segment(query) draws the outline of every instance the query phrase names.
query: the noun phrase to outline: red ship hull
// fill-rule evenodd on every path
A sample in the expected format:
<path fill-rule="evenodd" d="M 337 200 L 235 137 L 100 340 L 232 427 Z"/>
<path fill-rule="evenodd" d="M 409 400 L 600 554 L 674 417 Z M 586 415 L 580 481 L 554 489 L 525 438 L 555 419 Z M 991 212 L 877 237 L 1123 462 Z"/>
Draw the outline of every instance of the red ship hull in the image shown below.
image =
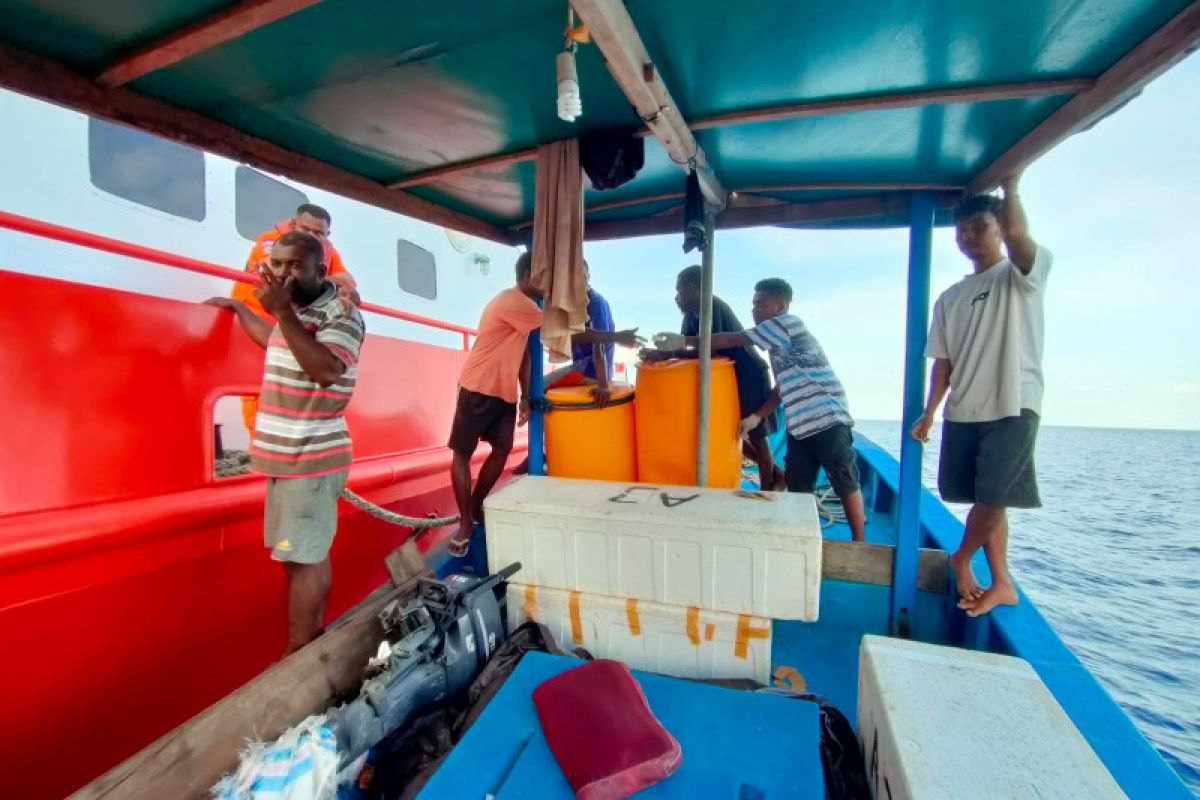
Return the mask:
<path fill-rule="evenodd" d="M 0 681 L 7 689 L 3 763 L 14 798 L 58 797 L 72 791 L 245 682 L 280 655 L 285 644 L 283 574 L 262 548 L 263 479 L 254 476 L 214 479 L 213 407 L 221 396 L 257 391 L 263 355 L 238 329 L 233 315 L 211 307 L 16 273 L 1 272 L 14 309 L 0 316 L 0 370 L 10 378 L 5 446 L 0 452 L 0 632 Z M 358 388 L 346 414 L 356 450 L 349 486 L 375 503 L 412 515 L 453 513 L 446 443 L 464 351 L 369 335 L 362 354 Z M 327 615 L 332 620 L 386 579 L 382 558 L 408 534 L 343 504 L 332 555 L 334 578 Z M 430 531 L 420 541 L 423 551 L 440 544 L 447 531 Z"/>

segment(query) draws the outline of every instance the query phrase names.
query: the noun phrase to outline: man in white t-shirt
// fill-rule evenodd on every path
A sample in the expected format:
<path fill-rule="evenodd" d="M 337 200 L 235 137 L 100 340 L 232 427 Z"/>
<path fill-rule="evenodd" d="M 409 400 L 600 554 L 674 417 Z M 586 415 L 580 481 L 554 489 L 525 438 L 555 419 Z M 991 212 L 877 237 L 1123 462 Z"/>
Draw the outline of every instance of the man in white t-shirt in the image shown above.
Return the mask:
<path fill-rule="evenodd" d="M 1019 599 L 1007 566 L 1008 508 L 1033 508 L 1041 506 L 1034 465 L 1034 452 L 1043 392 L 1044 293 L 1052 255 L 1032 239 L 1018 193 L 1018 175 L 1002 181 L 1003 199 L 989 194 L 965 198 L 955 212 L 957 244 L 974 265 L 974 272 L 943 292 L 934 307 L 925 356 L 934 359 L 927 409 L 911 431 L 914 438 L 926 443 L 937 409 L 948 391 L 939 468 L 939 491 L 944 501 L 972 503 L 962 543 L 951 558 L 960 596 L 958 606 L 971 616 L 986 614 L 999 605 L 1015 605 Z M 983 547 L 993 581 L 987 589 L 979 587 L 970 566 L 971 557 Z"/>

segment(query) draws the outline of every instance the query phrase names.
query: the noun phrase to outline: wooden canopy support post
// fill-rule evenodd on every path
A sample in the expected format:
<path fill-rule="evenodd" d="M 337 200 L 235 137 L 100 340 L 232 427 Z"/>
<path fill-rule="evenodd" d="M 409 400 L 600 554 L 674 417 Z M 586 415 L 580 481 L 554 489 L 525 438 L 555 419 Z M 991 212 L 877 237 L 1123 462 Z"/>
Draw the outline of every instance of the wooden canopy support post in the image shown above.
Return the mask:
<path fill-rule="evenodd" d="M 721 211 L 726 205 L 726 191 L 718 179 L 710 170 L 704 153 L 688 128 L 667 88 L 661 79 L 622 0 L 571 0 L 571 5 L 587 27 L 592 39 L 603 54 L 610 72 L 652 135 L 659 140 L 671 158 L 685 170 L 695 165 L 707 206 L 714 211 Z"/>
<path fill-rule="evenodd" d="M 1072 134 L 1093 124 L 1129 100 L 1145 85 L 1184 58 L 1200 44 L 1200 0 L 1195 0 L 1165 25 L 1130 51 L 1096 79 L 1091 88 L 1075 96 L 987 167 L 968 184 L 968 192 L 977 193 L 991 189 L 1007 176 L 1018 172 Z"/>
<path fill-rule="evenodd" d="M 246 0 L 154 42 L 112 65 L 97 77 L 96 82 L 105 87 L 121 86 L 149 73 L 173 64 L 237 38 L 315 4 L 321 0 Z"/>
<path fill-rule="evenodd" d="M 97 117 L 130 126 L 320 188 L 385 209 L 508 245 L 515 238 L 504 228 L 403 192 L 394 192 L 378 182 L 252 136 L 197 113 L 178 108 L 119 87 L 105 88 L 53 61 L 0 43 L 0 86 Z"/>
<path fill-rule="evenodd" d="M 897 529 L 891 611 L 891 635 L 906 637 L 910 635 L 914 624 L 920 539 L 920 504 L 922 492 L 921 475 L 923 446 L 908 433 L 924 411 L 925 349 L 928 323 L 931 261 L 931 240 L 935 209 L 932 195 L 925 193 L 914 193 L 911 197 L 905 361 L 901 440 L 901 457 L 898 496 Z"/>
<path fill-rule="evenodd" d="M 714 215 L 710 212 L 705 215 L 705 247 L 702 254 L 701 300 L 699 319 L 699 353 L 698 408 L 696 486 L 708 486 L 709 444 L 709 424 L 711 416 L 711 381 L 714 251 Z"/>

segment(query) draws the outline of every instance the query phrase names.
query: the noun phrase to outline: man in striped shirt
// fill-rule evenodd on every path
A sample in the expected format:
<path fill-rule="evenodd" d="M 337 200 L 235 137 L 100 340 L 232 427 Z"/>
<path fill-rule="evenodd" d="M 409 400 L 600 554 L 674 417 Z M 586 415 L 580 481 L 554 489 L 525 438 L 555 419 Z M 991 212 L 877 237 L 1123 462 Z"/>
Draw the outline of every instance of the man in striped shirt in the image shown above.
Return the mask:
<path fill-rule="evenodd" d="M 269 254 L 275 243 L 286 233 L 294 231 L 311 234 L 323 244 L 323 262 L 326 266 L 326 276 L 348 298 L 357 306 L 361 304 L 356 282 L 345 266 L 340 254 L 330 240 L 332 220 L 330 213 L 320 206 L 306 203 L 299 206 L 292 217 L 279 223 L 271 229 L 258 237 L 246 261 L 245 270 L 255 276 L 269 264 Z M 238 281 L 233 285 L 230 295 L 232 299 L 241 301 L 261 317 L 267 318 L 269 324 L 273 323 L 255 295 L 255 285 Z M 243 422 L 252 437 L 258 397 L 252 395 L 241 397 Z"/>
<path fill-rule="evenodd" d="M 267 352 L 251 451 L 251 468 L 267 476 L 264 537 L 274 559 L 282 563 L 288 580 L 288 654 L 320 635 L 331 574 L 328 554 L 337 527 L 337 499 L 344 487 L 352 458 L 351 441 L 343 415 L 354 388 L 358 355 L 364 335 L 364 323 L 357 309 L 327 280 L 322 242 L 305 232 L 284 233 L 271 250 L 267 267 L 260 271 L 255 296 L 276 321 L 274 325 L 262 319 L 243 302 L 227 298 L 212 298 L 208 303 L 234 311 L 245 332 Z"/>
<path fill-rule="evenodd" d="M 823 468 L 845 511 L 853 540 L 864 541 L 865 514 L 851 429 L 853 424 L 844 390 L 819 343 L 799 318 L 788 313 L 792 296 L 791 286 L 780 278 L 761 280 L 755 287 L 752 312 L 756 327 L 738 332 L 713 333 L 711 346 L 714 351 L 752 344 L 768 351 L 777 384 L 760 407 L 741 421 L 739 429 L 743 437 L 758 426 L 783 402 L 788 432 L 785 478 L 788 491 L 810 493 L 814 491 L 818 470 Z M 698 336 L 684 337 L 687 347 L 698 347 Z"/>

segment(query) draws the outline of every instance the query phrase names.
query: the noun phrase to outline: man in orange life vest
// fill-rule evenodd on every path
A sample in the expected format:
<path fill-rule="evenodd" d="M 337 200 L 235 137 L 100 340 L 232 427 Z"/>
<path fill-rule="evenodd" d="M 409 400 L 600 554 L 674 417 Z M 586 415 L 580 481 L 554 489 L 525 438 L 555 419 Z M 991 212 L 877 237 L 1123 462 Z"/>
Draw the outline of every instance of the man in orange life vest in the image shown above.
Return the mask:
<path fill-rule="evenodd" d="M 311 204 L 302 204 L 297 208 L 293 217 L 280 222 L 273 228 L 258 237 L 247 259 L 245 271 L 257 276 L 261 270 L 267 267 L 272 248 L 278 239 L 285 234 L 294 231 L 312 235 L 322 243 L 324 250 L 324 262 L 327 269 L 326 278 L 337 287 L 341 294 L 357 306 L 361 303 L 355 280 L 347 270 L 339 253 L 329 240 L 331 228 L 331 214 L 322 207 Z M 238 282 L 234 284 L 230 297 L 242 302 L 253 312 L 269 322 L 273 322 L 268 312 L 264 310 L 255 293 L 255 284 Z M 241 397 L 243 422 L 252 437 L 258 402 L 257 396 L 249 395 Z"/>

